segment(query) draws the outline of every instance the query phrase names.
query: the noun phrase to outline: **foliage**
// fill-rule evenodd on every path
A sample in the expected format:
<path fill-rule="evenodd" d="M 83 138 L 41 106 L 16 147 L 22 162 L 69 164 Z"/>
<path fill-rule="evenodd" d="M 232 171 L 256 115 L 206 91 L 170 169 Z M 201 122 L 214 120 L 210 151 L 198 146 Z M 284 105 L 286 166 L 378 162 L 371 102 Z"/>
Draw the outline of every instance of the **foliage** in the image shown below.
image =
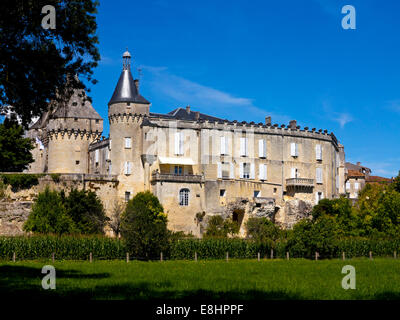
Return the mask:
<path fill-rule="evenodd" d="M 56 183 L 60 182 L 60 180 L 61 174 L 55 173 L 51 173 L 50 175 L 53 181 Z"/>
<path fill-rule="evenodd" d="M 101 201 L 95 193 L 91 191 L 72 189 L 68 196 L 66 197 L 64 192 L 60 192 L 65 206 L 67 215 L 71 217 L 78 232 L 84 234 L 103 234 L 105 225 L 109 218 L 107 218 Z"/>
<path fill-rule="evenodd" d="M 0 258 L 5 259 L 11 259 L 14 251 L 18 260 L 27 259 L 31 259 L 50 258 L 54 252 L 56 259 L 63 259 L 88 260 L 91 251 L 95 259 L 117 259 L 124 258 L 126 254 L 126 249 L 122 243 L 116 239 L 98 236 L 80 236 L 76 235 L 72 236 L 68 235 L 59 236 L 53 235 L 33 235 L 35 236 L 0 237 Z"/>
<path fill-rule="evenodd" d="M 398 176 L 394 178 L 394 180 L 392 184 L 392 187 L 394 190 L 395 191 L 399 193 L 400 193 L 400 170 Z"/>
<path fill-rule="evenodd" d="M 114 200 L 111 217 L 111 218 L 108 222 L 108 224 L 111 229 L 116 237 L 120 237 L 121 227 L 121 221 L 122 215 L 125 210 L 126 206 L 124 202 L 118 200 Z"/>
<path fill-rule="evenodd" d="M 35 185 L 39 184 L 39 178 L 44 175 L 42 174 L 28 174 L 23 173 L 19 174 L 1 174 L 0 176 L 2 180 L 5 185 L 11 185 L 13 191 L 15 192 L 19 190 L 28 189 Z"/>
<path fill-rule="evenodd" d="M 228 218 L 229 219 L 223 219 L 221 215 L 218 215 L 210 217 L 206 231 L 204 234 L 204 237 L 209 237 L 224 238 L 228 237 L 228 235 L 232 236 L 238 233 L 239 231 L 239 227 L 237 223 Z"/>
<path fill-rule="evenodd" d="M 72 219 L 68 214 L 61 195 L 56 191 L 52 191 L 47 187 L 44 192 L 39 194 L 37 199 L 33 205 L 32 210 L 24 226 L 24 231 L 31 231 L 35 233 L 49 234 L 50 233 L 58 234 L 73 233 L 77 231 L 77 230 Z"/>
<path fill-rule="evenodd" d="M 362 229 L 363 231 L 361 235 L 373 237 L 394 237 L 398 235 L 400 230 L 400 194 L 393 187 L 377 184 L 375 185 L 368 185 L 361 191 L 357 205 L 357 210 L 362 222 Z"/>
<path fill-rule="evenodd" d="M 269 242 L 269 241 L 273 243 L 279 239 L 284 236 L 284 231 L 279 228 L 278 226 L 268 219 L 264 217 L 252 217 L 247 220 L 246 226 L 247 234 L 248 238 L 255 240 L 257 242 Z"/>
<path fill-rule="evenodd" d="M 90 234 L 103 234 L 105 224 L 108 219 L 105 214 L 102 203 L 94 192 L 86 191 L 80 191 L 73 189 L 67 197 L 64 192 L 51 191 L 47 186 L 44 192 L 40 193 L 33 206 L 30 214 L 24 226 L 24 230 L 39 233 L 47 234 L 51 233 L 56 234 L 69 234 L 73 233 Z"/>
<path fill-rule="evenodd" d="M 321 217 L 326 216 L 332 218 L 333 222 L 337 225 L 338 232 L 340 236 L 357 236 L 361 234 L 360 225 L 360 221 L 359 217 L 356 212 L 353 208 L 349 199 L 342 197 L 341 198 L 329 200 L 330 199 L 323 199 L 315 206 L 313 208 L 312 212 L 313 220 L 317 220 Z"/>
<path fill-rule="evenodd" d="M 163 212 L 163 208 L 156 196 L 154 196 L 150 191 L 136 193 L 134 198 L 129 201 L 125 211 L 122 216 L 121 227 L 121 234 L 130 253 L 134 256 L 142 257 L 148 259 L 154 257 L 159 256 L 160 252 L 165 252 L 168 248 L 167 216 Z"/>
<path fill-rule="evenodd" d="M 30 138 L 24 138 L 24 128 L 18 124 L 17 121 L 7 118 L 4 121 L 0 126 L 0 172 L 20 172 L 28 168 L 29 164 L 34 161 L 31 151 L 34 147 Z M 0 91 L 1 93 L 1 86 Z"/>
<path fill-rule="evenodd" d="M 322 256 L 331 256 L 334 252 L 338 237 L 338 228 L 333 218 L 326 215 L 323 215 L 312 221 L 304 219 L 297 223 L 294 227 L 288 238 L 287 246 L 287 250 L 291 252 L 292 256 L 299 257 L 312 257 L 317 252 Z"/>
<path fill-rule="evenodd" d="M 34 1 L 16 0 L 2 0 L 0 4 L 0 43 L 8 45 L 0 45 L 0 105 L 9 107 L 19 115 L 26 126 L 33 116 L 39 116 L 48 109 L 48 101 L 55 99 L 64 99 L 61 94 L 68 84 L 72 88 L 83 88 L 86 87 L 75 78 L 68 75 L 84 76 L 89 82 L 96 83 L 92 78 L 93 70 L 100 58 L 97 46 L 98 42 L 96 17 L 98 1 L 90 0 L 75 1 L 61 0 L 38 0 Z M 56 15 L 56 29 L 46 29 L 42 28 L 41 22 L 45 15 L 41 13 L 42 8 L 47 5 L 54 6 Z"/>

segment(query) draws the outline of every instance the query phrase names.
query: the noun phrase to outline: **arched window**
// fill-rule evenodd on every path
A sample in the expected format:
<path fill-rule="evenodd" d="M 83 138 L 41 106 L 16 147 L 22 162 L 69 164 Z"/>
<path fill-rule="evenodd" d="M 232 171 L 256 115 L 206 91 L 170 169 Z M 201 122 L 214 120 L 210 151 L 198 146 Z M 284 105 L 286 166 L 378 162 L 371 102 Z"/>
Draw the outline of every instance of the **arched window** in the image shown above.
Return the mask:
<path fill-rule="evenodd" d="M 181 189 L 179 192 L 179 205 L 182 206 L 188 206 L 189 204 L 189 189 L 184 188 L 186 189 Z"/>

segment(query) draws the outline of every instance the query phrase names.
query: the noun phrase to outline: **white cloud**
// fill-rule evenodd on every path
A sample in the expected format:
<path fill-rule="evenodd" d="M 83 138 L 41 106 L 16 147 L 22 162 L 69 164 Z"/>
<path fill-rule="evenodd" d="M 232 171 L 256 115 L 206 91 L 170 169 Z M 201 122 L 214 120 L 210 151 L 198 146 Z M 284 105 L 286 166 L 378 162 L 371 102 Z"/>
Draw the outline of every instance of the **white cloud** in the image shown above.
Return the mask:
<path fill-rule="evenodd" d="M 353 117 L 350 114 L 346 113 L 334 113 L 337 115 L 332 119 L 335 121 L 339 123 L 342 129 L 347 123 L 353 121 Z"/>
<path fill-rule="evenodd" d="M 269 115 L 273 117 L 273 121 L 289 121 L 287 116 L 268 111 L 256 106 L 251 98 L 238 97 L 226 92 L 210 87 L 198 83 L 170 73 L 166 67 L 143 66 L 142 65 L 141 69 L 150 73 L 150 84 L 153 91 L 160 95 L 184 106 L 189 105 L 200 109 L 204 112 L 209 112 L 213 115 L 218 116 L 218 113 L 237 113 L 244 118 L 250 113 L 252 116 L 263 117 Z"/>

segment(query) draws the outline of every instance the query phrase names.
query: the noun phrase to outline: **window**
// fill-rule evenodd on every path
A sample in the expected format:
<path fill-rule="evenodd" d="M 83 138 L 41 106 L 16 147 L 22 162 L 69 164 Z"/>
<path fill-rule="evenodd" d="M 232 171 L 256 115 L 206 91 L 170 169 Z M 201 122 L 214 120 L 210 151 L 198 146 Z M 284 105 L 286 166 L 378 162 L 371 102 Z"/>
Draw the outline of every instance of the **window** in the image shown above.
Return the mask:
<path fill-rule="evenodd" d="M 224 189 L 220 189 L 220 197 L 225 197 L 226 195 L 226 190 Z"/>
<path fill-rule="evenodd" d="M 125 140 L 125 148 L 131 148 L 131 137 L 126 137 Z"/>
<path fill-rule="evenodd" d="M 323 183 L 323 169 L 321 168 L 316 168 L 316 183 L 321 184 Z"/>
<path fill-rule="evenodd" d="M 298 157 L 298 144 L 296 143 L 291 143 L 291 156 L 296 157 Z"/>
<path fill-rule="evenodd" d="M 357 182 L 356 181 L 354 185 L 355 189 L 355 190 L 359 190 L 359 183 Z"/>
<path fill-rule="evenodd" d="M 78 118 L 74 118 L 74 121 L 77 122 L 78 120 Z"/>
<path fill-rule="evenodd" d="M 175 132 L 175 155 L 182 155 L 184 154 L 183 149 L 183 132 Z"/>
<path fill-rule="evenodd" d="M 291 178 L 298 178 L 299 176 L 299 172 L 297 168 L 291 168 Z"/>
<path fill-rule="evenodd" d="M 96 118 L 95 123 L 98 124 L 99 122 L 98 118 L 97 120 Z"/>
<path fill-rule="evenodd" d="M 109 141 L 109 150 L 111 150 L 112 142 L 111 138 Z"/>
<path fill-rule="evenodd" d="M 227 155 L 228 153 L 228 139 L 226 137 L 222 136 L 221 138 L 220 136 L 220 154 L 223 155 Z"/>
<path fill-rule="evenodd" d="M 78 105 L 77 102 L 73 102 L 72 105 L 73 106 L 77 106 Z"/>
<path fill-rule="evenodd" d="M 260 139 L 259 142 L 259 157 L 262 158 L 266 158 L 266 152 L 267 154 L 266 145 L 266 141 L 262 139 Z"/>
<path fill-rule="evenodd" d="M 241 137 L 240 140 L 240 156 L 247 156 L 248 152 L 248 143 L 247 138 L 243 137 Z"/>
<path fill-rule="evenodd" d="M 354 194 L 354 198 L 358 198 L 358 192 L 355 192 Z"/>
<path fill-rule="evenodd" d="M 259 190 L 255 190 L 254 193 L 254 198 L 256 198 L 260 196 L 260 191 Z"/>
<path fill-rule="evenodd" d="M 218 162 L 217 165 L 217 178 L 229 179 L 230 177 L 230 163 L 226 162 Z"/>
<path fill-rule="evenodd" d="M 259 164 L 259 180 L 267 180 L 267 165 L 265 164 Z"/>
<path fill-rule="evenodd" d="M 124 172 L 126 175 L 130 175 L 132 172 L 132 162 L 127 161 L 126 163 L 125 161 L 125 165 Z"/>
<path fill-rule="evenodd" d="M 96 149 L 95 152 L 95 163 L 98 164 L 99 162 L 99 149 Z"/>
<path fill-rule="evenodd" d="M 81 161 L 77 160 L 75 161 L 76 165 L 79 165 L 81 163 L 79 162 Z"/>
<path fill-rule="evenodd" d="M 179 205 L 182 206 L 188 206 L 189 204 L 189 189 L 181 189 L 179 192 Z"/>
<path fill-rule="evenodd" d="M 182 166 L 174 166 L 174 174 L 177 175 L 182 175 L 183 171 L 183 170 Z"/>
<path fill-rule="evenodd" d="M 273 194 L 276 195 L 277 191 L 277 188 L 274 188 L 273 190 Z"/>
<path fill-rule="evenodd" d="M 317 192 L 316 195 L 316 204 L 318 204 L 320 200 L 324 199 L 323 198 L 323 192 Z"/>
<path fill-rule="evenodd" d="M 320 161 L 321 159 L 322 161 L 322 146 L 319 144 L 317 144 L 315 148 L 316 152 L 316 160 Z"/>
<path fill-rule="evenodd" d="M 254 172 L 254 164 L 246 163 L 241 163 L 240 166 L 240 178 L 249 179 L 249 178 L 254 179 L 254 177 L 252 177 Z"/>
<path fill-rule="evenodd" d="M 130 193 L 131 192 L 127 191 L 125 193 L 125 202 L 128 202 L 130 199 Z"/>
<path fill-rule="evenodd" d="M 346 190 L 350 190 L 350 182 L 346 182 Z"/>

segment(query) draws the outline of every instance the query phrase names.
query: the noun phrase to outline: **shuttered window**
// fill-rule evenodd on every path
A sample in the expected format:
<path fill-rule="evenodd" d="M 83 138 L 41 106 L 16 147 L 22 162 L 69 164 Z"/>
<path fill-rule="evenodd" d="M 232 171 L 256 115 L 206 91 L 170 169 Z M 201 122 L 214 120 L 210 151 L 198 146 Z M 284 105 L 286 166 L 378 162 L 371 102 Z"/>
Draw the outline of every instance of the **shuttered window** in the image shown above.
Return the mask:
<path fill-rule="evenodd" d="M 126 161 L 124 167 L 125 165 L 124 172 L 127 176 L 128 175 L 132 173 L 132 162 Z"/>
<path fill-rule="evenodd" d="M 99 163 L 99 151 L 97 148 L 95 151 L 95 163 Z"/>
<path fill-rule="evenodd" d="M 323 182 L 323 169 L 321 168 L 316 168 L 316 183 L 322 184 Z"/>
<path fill-rule="evenodd" d="M 223 136 L 221 137 L 220 138 L 220 154 L 223 155 L 227 155 L 228 153 L 228 138 L 227 138 Z"/>
<path fill-rule="evenodd" d="M 266 141 L 262 139 L 260 139 L 259 142 L 259 157 L 262 158 L 266 158 L 267 154 L 266 143 Z"/>
<path fill-rule="evenodd" d="M 322 160 L 322 146 L 319 144 L 317 144 L 315 148 L 316 152 L 316 160 Z"/>
<path fill-rule="evenodd" d="M 296 143 L 291 143 L 291 156 L 296 157 L 298 156 L 298 144 Z"/>
<path fill-rule="evenodd" d="M 176 132 L 175 135 L 175 155 L 183 155 L 183 132 Z"/>
<path fill-rule="evenodd" d="M 265 164 L 259 164 L 259 180 L 267 180 L 267 165 Z"/>
<path fill-rule="evenodd" d="M 131 148 L 131 138 L 130 137 L 126 137 L 125 140 L 125 148 Z"/>
<path fill-rule="evenodd" d="M 243 137 L 241 137 L 240 140 L 240 156 L 247 156 L 248 152 L 248 145 L 247 138 Z"/>

